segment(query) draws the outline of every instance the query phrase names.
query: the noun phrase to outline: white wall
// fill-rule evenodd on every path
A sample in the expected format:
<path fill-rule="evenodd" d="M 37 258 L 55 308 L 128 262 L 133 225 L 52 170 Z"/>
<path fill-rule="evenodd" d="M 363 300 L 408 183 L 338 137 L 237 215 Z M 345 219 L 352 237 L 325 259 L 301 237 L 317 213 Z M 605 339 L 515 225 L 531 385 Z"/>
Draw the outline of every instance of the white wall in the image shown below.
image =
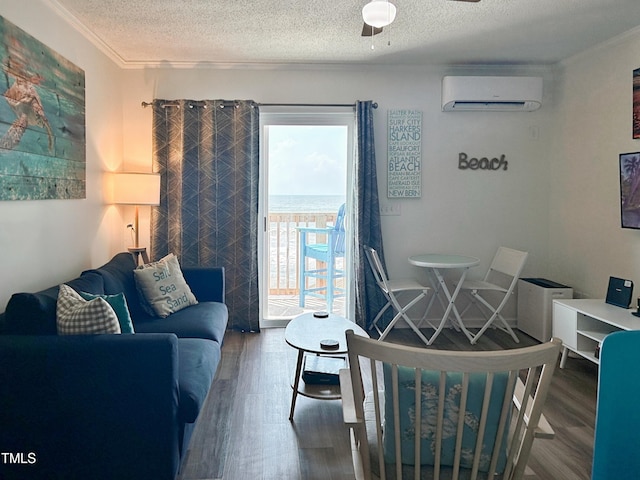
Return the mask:
<path fill-rule="evenodd" d="M 550 227 L 550 276 L 574 287 L 580 296 L 601 298 L 605 296 L 609 275 L 632 279 L 636 285 L 636 295 L 640 290 L 640 231 L 620 229 L 619 153 L 640 151 L 640 142 L 632 139 L 632 70 L 639 68 L 640 30 L 637 29 L 567 60 L 558 69 L 557 92 L 557 137 L 552 151 Z"/>
<path fill-rule="evenodd" d="M 132 212 L 102 205 L 102 171 L 120 169 L 149 171 L 151 166 L 151 109 L 142 109 L 139 103 L 157 98 L 242 98 L 264 103 L 350 103 L 358 99 L 373 99 L 380 105 L 376 113 L 376 146 L 378 154 L 380 190 L 384 196 L 386 177 L 386 113 L 388 109 L 409 108 L 423 111 L 423 198 L 416 200 L 390 200 L 401 204 L 402 216 L 383 218 L 383 232 L 390 275 L 413 275 L 417 272 L 405 261 L 409 254 L 427 251 L 460 252 L 480 257 L 483 263 L 472 273 L 476 277 L 485 271 L 498 244 L 528 250 L 531 254 L 524 276 L 543 276 L 569 284 L 587 296 L 602 296 L 609 275 L 625 276 L 639 284 L 640 233 L 619 228 L 618 179 L 618 153 L 640 150 L 631 137 L 631 74 L 637 63 L 640 34 L 635 32 L 570 59 L 558 67 L 465 68 L 429 67 L 298 67 L 194 69 L 150 68 L 139 70 L 121 70 L 40 0 L 1 3 L 0 14 L 85 70 L 86 77 L 87 171 L 87 200 L 0 202 L 0 312 L 13 292 L 41 288 L 73 277 L 82 269 L 97 266 L 128 245 L 125 226 Z M 441 113 L 440 108 L 440 81 L 446 74 L 540 74 L 546 79 L 543 109 L 532 113 Z M 460 171 L 456 166 L 459 152 L 475 156 L 505 155 L 510 164 L 507 172 Z M 148 244 L 148 212 L 142 211 L 142 244 Z"/>
<path fill-rule="evenodd" d="M 103 205 L 102 172 L 118 168 L 122 159 L 122 104 L 120 92 L 119 69 L 75 30 L 39 0 L 29 0 L 28 2 L 0 1 L 0 15 L 16 25 L 85 71 L 86 89 L 86 199 L 78 200 L 15 201 L 0 201 L 0 313 L 4 309 L 11 294 L 20 291 L 32 291 L 74 278 L 81 270 L 98 266 L 107 260 L 112 252 L 122 249 L 121 239 L 113 234 L 120 213 L 114 208 Z"/>
<path fill-rule="evenodd" d="M 551 96 L 553 77 L 550 68 L 506 68 L 384 67 L 325 67 L 288 67 L 229 69 L 187 69 L 153 68 L 124 71 L 124 155 L 127 162 L 149 161 L 151 149 L 151 108 L 141 109 L 141 102 L 156 99 L 252 99 L 261 103 L 352 103 L 356 100 L 372 99 L 380 105 L 375 114 L 376 146 L 381 197 L 384 202 L 401 203 L 401 216 L 383 217 L 383 233 L 387 265 L 391 276 L 424 274 L 406 262 L 409 255 L 422 252 L 456 252 L 477 256 L 483 260 L 471 275 L 477 277 L 484 274 L 498 245 L 505 245 L 529 251 L 530 256 L 525 275 L 546 276 L 549 215 L 549 162 L 554 108 Z M 544 76 L 545 82 L 544 105 L 539 111 L 528 113 L 467 112 L 441 113 L 441 78 L 448 74 L 527 74 Z M 386 200 L 386 110 L 400 108 L 423 111 L 423 195 L 421 199 Z M 508 171 L 463 171 L 458 169 L 458 155 L 461 151 L 475 157 L 506 155 Z"/>

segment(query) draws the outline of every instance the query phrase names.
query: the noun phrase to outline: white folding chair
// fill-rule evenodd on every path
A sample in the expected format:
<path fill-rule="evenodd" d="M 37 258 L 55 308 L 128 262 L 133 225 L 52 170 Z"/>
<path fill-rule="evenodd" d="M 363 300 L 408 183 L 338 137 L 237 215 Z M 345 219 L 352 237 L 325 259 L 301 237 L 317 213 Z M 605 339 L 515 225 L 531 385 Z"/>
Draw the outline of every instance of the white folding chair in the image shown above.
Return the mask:
<path fill-rule="evenodd" d="M 386 297 L 387 302 L 378 313 L 373 321 L 372 326 L 376 329 L 380 336 L 378 340 L 383 341 L 401 317 L 423 342 L 428 345 L 429 340 L 425 337 L 419 329 L 408 316 L 406 312 L 413 306 L 423 298 L 427 296 L 430 288 L 421 284 L 413 279 L 402 279 L 390 280 L 387 276 L 385 272 L 380 259 L 376 250 L 365 245 L 364 249 L 370 266 L 372 270 L 378 285 Z M 383 331 L 378 327 L 378 322 L 384 313 L 391 305 L 397 313 Z M 418 292 L 417 296 L 403 306 L 395 295 L 402 292 L 413 292 Z"/>
<path fill-rule="evenodd" d="M 513 293 L 518 280 L 527 259 L 528 253 L 500 246 L 483 280 L 465 280 L 461 286 L 461 290 L 472 300 L 460 313 L 461 317 L 474 305 L 480 310 L 487 320 L 481 329 L 476 333 L 471 341 L 472 344 L 476 343 L 480 336 L 491 326 L 498 328 L 510 334 L 514 341 L 519 343 L 519 339 L 502 315 L 501 311 Z M 496 307 L 485 298 L 488 291 L 503 296 Z M 494 325 L 496 319 L 500 321 L 501 325 Z M 485 297 L 480 294 L 485 293 Z"/>

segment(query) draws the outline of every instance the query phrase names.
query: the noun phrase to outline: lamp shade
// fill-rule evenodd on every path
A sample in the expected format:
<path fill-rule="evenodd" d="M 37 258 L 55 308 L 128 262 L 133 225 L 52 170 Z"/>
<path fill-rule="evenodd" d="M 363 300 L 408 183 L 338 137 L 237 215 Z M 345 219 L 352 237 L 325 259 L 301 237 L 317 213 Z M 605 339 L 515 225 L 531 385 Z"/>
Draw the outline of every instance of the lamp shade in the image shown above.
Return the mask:
<path fill-rule="evenodd" d="M 139 216 L 138 207 L 147 205 L 156 206 L 160 204 L 160 175 L 147 173 L 122 173 L 118 172 L 107 175 L 107 181 L 108 203 L 135 206 L 135 216 L 133 225 L 134 237 L 134 248 L 138 250 L 139 244 Z"/>
<path fill-rule="evenodd" d="M 390 24 L 394 21 L 396 14 L 396 6 L 386 0 L 372 0 L 362 8 L 362 15 L 365 23 L 373 27 L 381 28 Z"/>
<path fill-rule="evenodd" d="M 111 184 L 111 203 L 127 205 L 160 205 L 160 174 L 138 173 L 113 173 Z"/>

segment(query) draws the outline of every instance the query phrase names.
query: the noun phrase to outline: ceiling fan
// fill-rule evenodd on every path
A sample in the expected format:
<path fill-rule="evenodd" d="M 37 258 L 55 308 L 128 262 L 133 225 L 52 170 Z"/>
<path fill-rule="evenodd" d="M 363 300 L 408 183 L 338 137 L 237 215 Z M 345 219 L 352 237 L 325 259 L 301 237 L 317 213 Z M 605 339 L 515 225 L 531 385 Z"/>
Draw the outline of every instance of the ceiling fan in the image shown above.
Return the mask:
<path fill-rule="evenodd" d="M 371 37 L 380 33 L 383 31 L 383 27 L 389 25 L 394 21 L 396 13 L 396 8 L 394 4 L 387 0 L 372 0 L 363 7 L 362 13 L 364 21 L 361 36 Z M 453 1 L 476 3 L 481 0 L 448 0 Z"/>

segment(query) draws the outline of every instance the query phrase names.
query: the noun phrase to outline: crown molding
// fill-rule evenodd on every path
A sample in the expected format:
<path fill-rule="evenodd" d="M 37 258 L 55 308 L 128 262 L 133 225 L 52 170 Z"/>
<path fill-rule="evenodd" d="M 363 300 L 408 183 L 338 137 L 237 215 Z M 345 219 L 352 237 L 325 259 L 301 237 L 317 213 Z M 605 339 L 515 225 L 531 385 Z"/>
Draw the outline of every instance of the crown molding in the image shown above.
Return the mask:
<path fill-rule="evenodd" d="M 99 37 L 89 29 L 75 16 L 67 9 L 56 0 L 44 0 L 56 14 L 97 48 L 111 60 L 120 68 L 126 68 L 127 62 Z"/>

